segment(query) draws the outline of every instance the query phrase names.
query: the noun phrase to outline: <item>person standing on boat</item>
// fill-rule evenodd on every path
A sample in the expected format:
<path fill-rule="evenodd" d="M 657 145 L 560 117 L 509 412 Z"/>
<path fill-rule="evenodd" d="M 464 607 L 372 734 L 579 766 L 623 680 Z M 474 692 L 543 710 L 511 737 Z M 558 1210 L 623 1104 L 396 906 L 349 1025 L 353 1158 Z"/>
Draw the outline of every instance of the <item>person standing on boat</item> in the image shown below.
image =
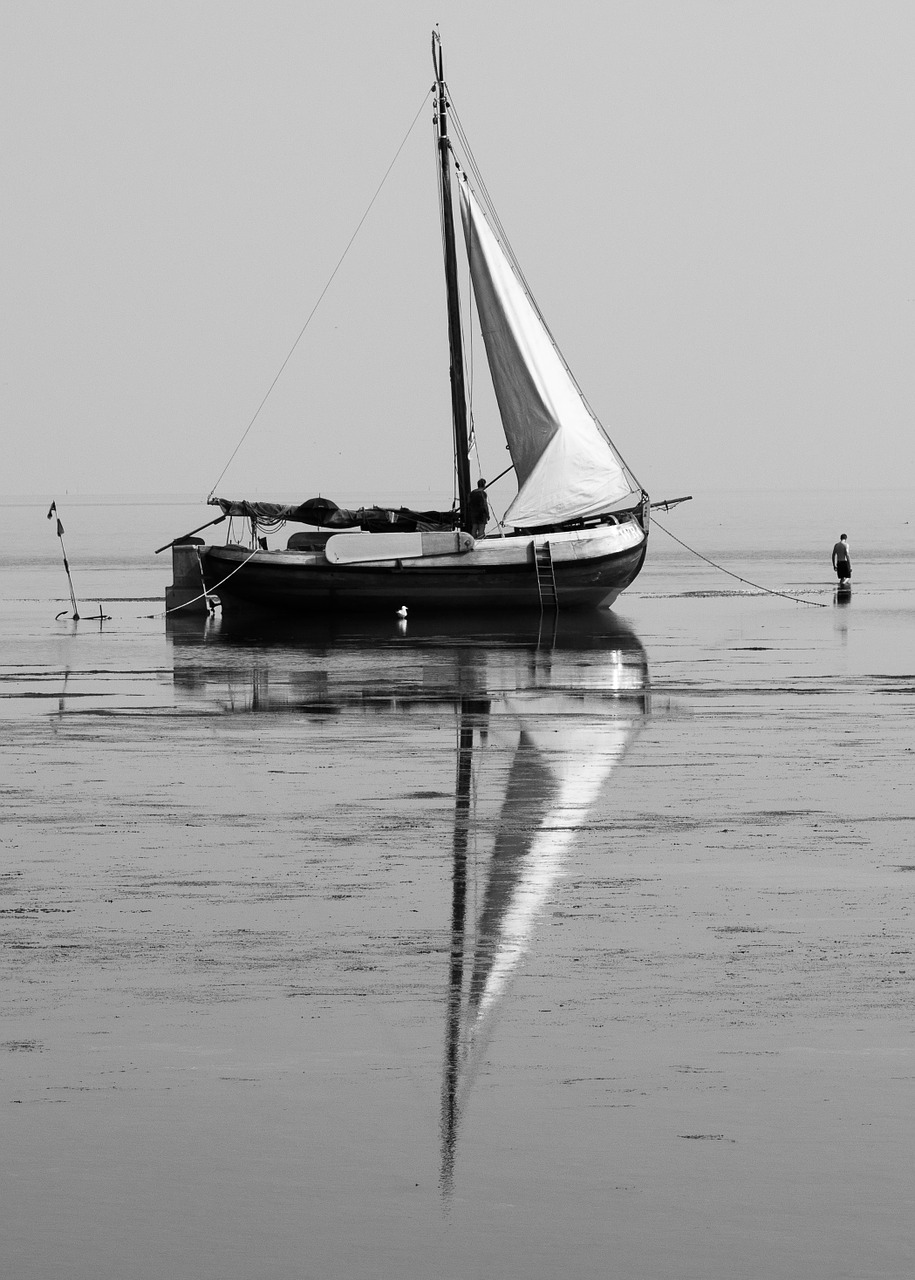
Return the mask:
<path fill-rule="evenodd" d="M 482 477 L 478 482 L 477 488 L 470 493 L 468 505 L 471 524 L 471 534 L 475 539 L 484 538 L 486 527 L 490 517 L 490 510 L 486 493 L 486 481 Z"/>
<path fill-rule="evenodd" d="M 847 541 L 847 533 L 842 533 L 839 540 L 834 546 L 832 553 L 832 564 L 840 584 L 851 578 L 851 563 Z"/>

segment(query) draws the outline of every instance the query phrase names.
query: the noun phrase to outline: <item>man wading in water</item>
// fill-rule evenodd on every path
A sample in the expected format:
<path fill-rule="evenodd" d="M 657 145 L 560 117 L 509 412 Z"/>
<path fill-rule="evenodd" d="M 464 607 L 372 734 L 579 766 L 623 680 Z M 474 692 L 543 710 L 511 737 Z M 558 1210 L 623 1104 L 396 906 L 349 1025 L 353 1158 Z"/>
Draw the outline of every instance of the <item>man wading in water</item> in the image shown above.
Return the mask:
<path fill-rule="evenodd" d="M 834 546 L 832 553 L 832 564 L 837 576 L 840 585 L 850 579 L 852 570 L 847 541 L 847 534 L 842 533 L 838 542 Z"/>

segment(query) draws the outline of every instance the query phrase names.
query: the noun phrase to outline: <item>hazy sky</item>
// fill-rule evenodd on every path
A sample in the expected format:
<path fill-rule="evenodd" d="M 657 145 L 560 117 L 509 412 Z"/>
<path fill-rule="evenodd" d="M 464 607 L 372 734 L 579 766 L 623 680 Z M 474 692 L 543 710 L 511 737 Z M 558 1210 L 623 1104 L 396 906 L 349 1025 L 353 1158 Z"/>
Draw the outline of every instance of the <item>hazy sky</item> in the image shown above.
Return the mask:
<path fill-rule="evenodd" d="M 2 494 L 210 491 L 301 329 L 431 86 L 430 28 L 440 23 L 451 91 L 490 191 L 540 304 L 587 397 L 637 475 L 656 498 L 720 486 L 915 486 L 913 345 L 915 200 L 915 4 L 910 0 L 678 0 L 365 2 L 6 0 L 0 8 L 0 139 L 2 143 Z M 325 494 L 346 501 L 451 491 L 450 404 L 430 106 L 426 107 L 360 235 L 218 491 L 228 496 Z M 485 396 L 477 405 L 482 470 L 491 476 L 509 461 Z"/>

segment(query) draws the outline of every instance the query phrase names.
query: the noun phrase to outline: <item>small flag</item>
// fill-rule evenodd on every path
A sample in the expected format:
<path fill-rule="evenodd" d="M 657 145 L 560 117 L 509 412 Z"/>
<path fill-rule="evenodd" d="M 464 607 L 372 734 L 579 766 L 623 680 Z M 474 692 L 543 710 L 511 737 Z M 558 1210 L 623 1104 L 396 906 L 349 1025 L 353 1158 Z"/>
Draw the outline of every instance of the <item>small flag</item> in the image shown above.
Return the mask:
<path fill-rule="evenodd" d="M 56 505 L 56 501 L 52 501 L 47 517 L 50 520 L 57 510 Z"/>

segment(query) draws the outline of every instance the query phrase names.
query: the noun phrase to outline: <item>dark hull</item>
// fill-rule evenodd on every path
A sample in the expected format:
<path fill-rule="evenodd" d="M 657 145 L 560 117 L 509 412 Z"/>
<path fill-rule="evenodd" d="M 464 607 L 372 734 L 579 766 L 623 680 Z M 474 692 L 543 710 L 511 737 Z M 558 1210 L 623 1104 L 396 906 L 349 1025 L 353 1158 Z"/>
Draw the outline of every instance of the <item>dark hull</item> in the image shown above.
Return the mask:
<path fill-rule="evenodd" d="M 431 567 L 408 561 L 385 564 L 336 566 L 322 563 L 290 564 L 288 556 L 271 559 L 269 552 L 244 562 L 248 553 L 237 547 L 207 547 L 200 550 L 206 589 L 217 595 L 225 610 L 263 610 L 295 616 L 318 615 L 340 611 L 373 611 L 406 606 L 410 611 L 539 609 L 541 601 L 534 565 L 463 565 L 456 556 L 453 565 Z M 636 547 L 602 557 L 555 564 L 554 569 L 559 608 L 608 606 L 635 579 L 643 564 L 647 546 L 647 538 Z"/>

